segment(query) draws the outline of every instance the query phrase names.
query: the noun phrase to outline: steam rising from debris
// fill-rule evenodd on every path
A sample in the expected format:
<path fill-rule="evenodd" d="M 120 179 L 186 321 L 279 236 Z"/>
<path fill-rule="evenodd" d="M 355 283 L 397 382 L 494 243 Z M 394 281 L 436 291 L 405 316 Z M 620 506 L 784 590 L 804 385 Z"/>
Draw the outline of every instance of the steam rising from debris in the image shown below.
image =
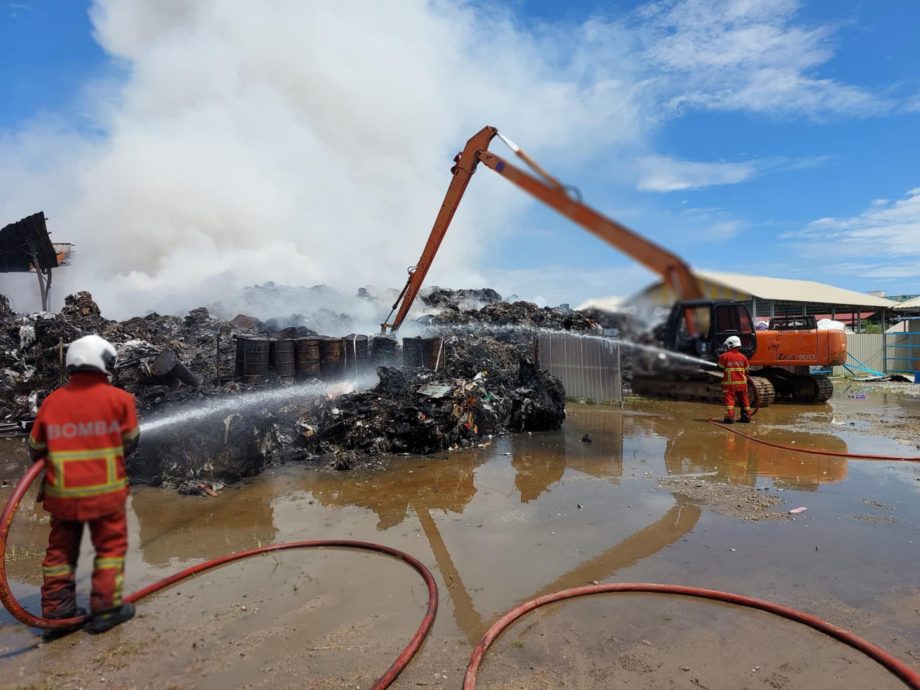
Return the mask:
<path fill-rule="evenodd" d="M 123 69 L 122 76 L 86 93 L 93 124 L 88 135 L 46 119 L 12 136 L 0 136 L 0 218 L 16 219 L 39 208 L 47 212 L 55 240 L 77 243 L 73 266 L 56 273 L 53 295 L 57 307 L 66 293 L 89 289 L 110 319 L 152 311 L 171 312 L 228 298 L 243 287 L 271 280 L 288 285 L 328 285 L 349 294 L 365 283 L 401 288 L 407 265 L 417 259 L 447 185 L 452 155 L 485 123 L 500 126 L 553 166 L 555 153 L 566 151 L 561 171 L 576 158 L 636 140 L 640 123 L 623 42 L 611 38 L 617 27 L 597 22 L 549 31 L 522 29 L 509 15 L 479 5 L 419 0 L 331 3 L 279 0 L 270 7 L 248 0 L 95 0 L 90 11 L 98 42 Z M 510 188 L 482 182 L 466 201 L 430 275 L 429 282 L 457 286 L 490 284 L 475 267 L 524 200 Z M 18 310 L 36 309 L 34 283 L 28 276 L 4 276 L 0 290 L 13 296 Z"/>

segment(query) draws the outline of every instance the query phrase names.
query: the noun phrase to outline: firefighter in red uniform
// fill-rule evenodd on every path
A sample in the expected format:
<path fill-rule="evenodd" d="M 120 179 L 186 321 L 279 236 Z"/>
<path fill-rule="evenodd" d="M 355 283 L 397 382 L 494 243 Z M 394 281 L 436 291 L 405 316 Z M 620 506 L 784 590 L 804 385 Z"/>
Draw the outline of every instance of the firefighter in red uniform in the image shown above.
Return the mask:
<path fill-rule="evenodd" d="M 736 397 L 742 406 L 739 422 L 744 423 L 751 423 L 751 411 L 748 393 L 748 382 L 749 360 L 741 351 L 741 342 L 739 336 L 731 336 L 726 339 L 724 346 L 728 350 L 719 356 L 718 364 L 723 370 L 722 387 L 726 412 L 723 423 L 733 424 Z"/>
<path fill-rule="evenodd" d="M 134 605 L 122 601 L 124 562 L 127 549 L 126 497 L 128 490 L 124 458 L 137 447 L 139 432 L 135 402 L 132 395 L 110 384 L 108 379 L 116 360 L 116 349 L 100 336 L 90 334 L 75 341 L 67 348 L 66 365 L 70 379 L 67 385 L 49 395 L 38 412 L 29 441 L 32 459 L 45 461 L 44 508 L 52 514 L 48 548 L 43 562 L 42 611 L 46 618 L 62 619 L 85 615 L 85 611 L 75 605 L 75 573 L 84 525 L 88 524 L 95 553 L 90 602 L 91 615 L 84 628 L 91 633 L 104 632 L 134 616 Z"/>

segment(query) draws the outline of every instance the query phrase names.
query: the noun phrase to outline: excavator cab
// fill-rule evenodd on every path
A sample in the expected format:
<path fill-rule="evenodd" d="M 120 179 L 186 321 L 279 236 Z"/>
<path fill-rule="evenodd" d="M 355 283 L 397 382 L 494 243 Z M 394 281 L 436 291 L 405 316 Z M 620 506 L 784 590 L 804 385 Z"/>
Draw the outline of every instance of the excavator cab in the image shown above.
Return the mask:
<path fill-rule="evenodd" d="M 756 333 L 747 306 L 739 302 L 698 299 L 675 302 L 666 323 L 664 347 L 668 349 L 698 358 L 715 361 L 722 350 L 725 340 L 732 335 L 738 336 L 742 343 L 742 352 L 750 358 L 756 350 Z"/>

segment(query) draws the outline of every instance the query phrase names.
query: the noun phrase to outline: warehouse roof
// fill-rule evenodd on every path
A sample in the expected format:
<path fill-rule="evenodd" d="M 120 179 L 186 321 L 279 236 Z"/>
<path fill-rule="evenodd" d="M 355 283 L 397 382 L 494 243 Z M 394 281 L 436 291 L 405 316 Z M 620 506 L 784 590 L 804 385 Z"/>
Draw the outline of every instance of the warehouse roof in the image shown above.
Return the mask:
<path fill-rule="evenodd" d="M 799 280 L 701 270 L 694 270 L 695 275 L 703 280 L 718 284 L 739 292 L 747 293 L 759 299 L 780 301 L 803 302 L 881 308 L 891 308 L 899 305 L 894 301 L 809 280 Z"/>
<path fill-rule="evenodd" d="M 920 297 L 917 297 L 910 300 L 903 302 L 898 303 L 893 309 L 900 310 L 920 310 Z"/>

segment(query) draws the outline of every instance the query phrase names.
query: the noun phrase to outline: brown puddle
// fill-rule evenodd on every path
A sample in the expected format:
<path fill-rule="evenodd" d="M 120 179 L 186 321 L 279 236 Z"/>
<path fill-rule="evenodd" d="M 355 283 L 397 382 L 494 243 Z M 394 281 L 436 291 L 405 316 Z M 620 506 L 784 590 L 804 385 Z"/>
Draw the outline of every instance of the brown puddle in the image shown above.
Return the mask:
<path fill-rule="evenodd" d="M 131 498 L 128 586 L 132 590 L 206 558 L 272 542 L 330 538 L 376 541 L 407 551 L 432 568 L 440 588 L 440 611 L 429 641 L 394 687 L 459 688 L 471 648 L 495 619 L 515 604 L 543 594 L 596 581 L 651 581 L 697 585 L 759 596 L 812 612 L 867 637 L 915 665 L 920 664 L 920 500 L 920 466 L 785 453 L 747 441 L 704 422 L 720 410 L 710 405 L 632 402 L 623 410 L 571 404 L 563 432 L 495 438 L 485 449 L 420 458 L 395 458 L 384 471 L 329 474 L 294 465 L 227 489 L 217 498 L 186 497 L 141 486 Z M 417 575 L 392 559 L 339 549 L 265 556 L 212 571 L 141 602 L 138 619 L 97 639 L 80 633 L 47 645 L 4 613 L 0 621 L 0 652 L 6 682 L 67 687 L 368 687 L 406 643 L 423 615 L 425 590 Z M 902 687 L 875 664 L 815 633 L 753 611 L 662 596 L 596 596 L 535 612 L 512 627 L 486 659 L 480 687 Z M 794 445 L 838 451 L 908 452 L 910 447 L 877 433 L 872 423 L 848 425 L 874 410 L 882 417 L 915 414 L 920 400 L 874 400 L 871 393 L 865 400 L 839 396 L 820 408 L 777 406 L 761 411 L 747 432 Z M 48 519 L 28 501 L 16 519 L 9 567 L 17 595 L 34 611 Z M 23 461 L 7 441 L 0 471 L 8 481 L 22 471 Z M 808 509 L 792 518 L 787 511 L 799 505 Z M 84 564 L 79 587 L 88 587 Z"/>

